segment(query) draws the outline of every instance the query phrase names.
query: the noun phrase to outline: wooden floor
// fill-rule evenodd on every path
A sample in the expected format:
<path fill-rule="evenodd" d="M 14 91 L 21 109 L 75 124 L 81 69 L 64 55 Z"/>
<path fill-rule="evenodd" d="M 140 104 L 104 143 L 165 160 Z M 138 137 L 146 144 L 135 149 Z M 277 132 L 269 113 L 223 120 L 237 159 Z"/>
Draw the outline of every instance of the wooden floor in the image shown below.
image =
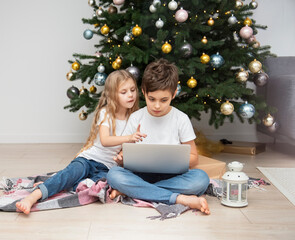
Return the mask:
<path fill-rule="evenodd" d="M 67 209 L 44 211 L 32 213 L 28 216 L 18 213 L 0 212 L 0 239 L 63 239 L 77 239 L 81 240 L 88 239 L 154 239 L 213 239 L 270 239 L 295 240 L 295 208 L 273 185 L 265 187 L 266 191 L 251 188 L 248 192 L 248 206 L 244 208 L 231 208 L 222 206 L 217 198 L 207 197 L 212 214 L 207 216 L 189 211 L 176 218 L 163 221 L 146 219 L 147 216 L 159 215 L 153 208 L 140 208 L 118 204 L 104 204 L 96 203 L 80 207 Z M 26 176 L 59 170 L 65 167 L 80 148 L 81 144 L 0 144 L 0 177 L 15 177 Z M 256 168 L 257 166 L 268 167 L 295 167 L 295 154 L 286 151 L 282 152 L 268 145 L 267 151 L 254 156 L 231 154 L 217 154 L 214 158 L 228 162 L 236 160 L 245 163 L 245 172 L 252 177 L 264 177 Z"/>

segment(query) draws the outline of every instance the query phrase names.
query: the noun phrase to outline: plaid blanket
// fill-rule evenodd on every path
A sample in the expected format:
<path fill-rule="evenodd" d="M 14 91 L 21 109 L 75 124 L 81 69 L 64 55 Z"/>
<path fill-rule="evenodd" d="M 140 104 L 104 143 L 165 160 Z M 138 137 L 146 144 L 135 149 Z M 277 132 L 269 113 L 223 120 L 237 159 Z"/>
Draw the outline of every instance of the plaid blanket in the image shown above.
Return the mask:
<path fill-rule="evenodd" d="M 190 208 L 181 204 L 169 205 L 160 203 L 143 201 L 144 200 L 134 199 L 127 196 L 119 196 L 112 200 L 109 196 L 111 191 L 111 187 L 107 183 L 106 179 L 102 179 L 94 183 L 91 179 L 86 179 L 80 182 L 75 192 L 69 190 L 58 193 L 44 201 L 37 202 L 31 209 L 32 212 L 37 211 L 54 209 L 75 207 L 89 204 L 98 201 L 102 203 L 116 203 L 120 202 L 124 204 L 139 207 L 151 207 L 157 210 L 161 215 L 147 217 L 151 219 L 158 219 L 163 220 L 176 217 Z M 0 189 L 3 189 L 3 194 L 0 198 L 0 211 L 14 212 L 18 211 L 16 208 L 15 203 L 30 194 L 35 189 L 33 186 L 36 182 L 44 181 L 56 173 L 47 173 L 47 174 L 21 178 L 4 178 L 0 183 Z M 205 194 L 213 197 L 222 198 L 222 180 L 216 179 L 210 179 L 210 183 Z M 260 190 L 266 190 L 258 186 L 263 185 L 270 185 L 262 179 L 250 178 L 248 182 L 248 188 L 252 188 L 254 187 L 262 189 Z"/>
<path fill-rule="evenodd" d="M 158 219 L 162 220 L 179 216 L 182 213 L 189 209 L 189 208 L 180 204 L 170 205 L 159 203 L 143 201 L 138 199 L 134 199 L 126 196 L 117 196 L 114 200 L 110 199 L 109 195 L 111 191 L 111 187 L 107 183 L 106 179 L 102 179 L 97 182 L 94 182 L 90 179 L 85 179 L 79 183 L 76 192 L 70 191 L 63 191 L 51 197 L 44 201 L 37 202 L 31 209 L 31 212 L 45 210 L 75 207 L 85 205 L 98 201 L 102 203 L 116 203 L 120 202 L 124 204 L 139 207 L 151 207 L 157 210 L 161 215 L 147 217 L 151 219 Z M 0 183 L 0 187 L 3 191 L 3 195 L 0 198 L 0 211 L 14 212 L 18 211 L 15 205 L 16 202 L 30 194 L 35 188 L 32 186 L 39 181 L 44 181 L 55 173 L 48 173 L 48 174 L 29 177 L 17 178 L 4 178 Z"/>

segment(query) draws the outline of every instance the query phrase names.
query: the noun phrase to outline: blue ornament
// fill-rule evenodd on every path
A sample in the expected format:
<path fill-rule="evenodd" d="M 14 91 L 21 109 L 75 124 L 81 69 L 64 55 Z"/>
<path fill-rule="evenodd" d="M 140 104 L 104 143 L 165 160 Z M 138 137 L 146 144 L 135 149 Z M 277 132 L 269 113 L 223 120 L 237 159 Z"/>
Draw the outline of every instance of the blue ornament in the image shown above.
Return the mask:
<path fill-rule="evenodd" d="M 93 79 L 94 83 L 99 86 L 103 86 L 105 83 L 107 76 L 107 74 L 103 73 L 98 73 L 100 72 L 96 73 Z"/>
<path fill-rule="evenodd" d="M 255 112 L 255 107 L 251 104 L 250 104 L 246 101 L 245 103 L 241 105 L 239 109 L 239 113 L 243 118 L 247 118 L 248 119 L 254 116 Z"/>
<path fill-rule="evenodd" d="M 180 96 L 179 95 L 182 89 L 180 83 L 179 85 L 178 83 L 177 88 L 176 96 Z"/>
<path fill-rule="evenodd" d="M 93 37 L 93 33 L 90 29 L 86 29 L 83 34 L 84 38 L 88 40 L 92 38 Z"/>
<path fill-rule="evenodd" d="M 216 54 L 211 55 L 210 59 L 210 63 L 213 68 L 218 68 L 222 66 L 225 62 L 222 56 L 218 53 Z"/>

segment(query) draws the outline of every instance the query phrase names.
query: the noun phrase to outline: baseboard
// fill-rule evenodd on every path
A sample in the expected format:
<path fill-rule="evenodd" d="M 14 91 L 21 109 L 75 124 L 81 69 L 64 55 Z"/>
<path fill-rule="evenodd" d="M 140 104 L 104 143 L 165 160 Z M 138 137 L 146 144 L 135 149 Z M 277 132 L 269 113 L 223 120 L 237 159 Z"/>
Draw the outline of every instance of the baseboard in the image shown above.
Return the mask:
<path fill-rule="evenodd" d="M 34 135 L 30 134 L 32 135 L 0 135 L 0 143 L 51 143 L 81 143 L 85 142 L 88 136 L 89 135 L 78 135 L 80 134 L 74 135 L 64 135 L 66 134 L 58 135 Z"/>

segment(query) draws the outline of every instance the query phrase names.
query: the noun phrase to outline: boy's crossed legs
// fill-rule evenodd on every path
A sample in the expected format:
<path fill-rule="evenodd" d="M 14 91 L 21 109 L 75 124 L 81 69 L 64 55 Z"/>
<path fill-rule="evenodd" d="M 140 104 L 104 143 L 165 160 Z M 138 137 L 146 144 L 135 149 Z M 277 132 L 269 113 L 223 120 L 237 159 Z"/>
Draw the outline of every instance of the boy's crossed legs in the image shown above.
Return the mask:
<path fill-rule="evenodd" d="M 209 184 L 209 177 L 203 170 L 197 169 L 193 169 L 181 175 L 154 174 L 138 173 L 134 173 L 126 169 L 119 167 L 113 167 L 109 172 L 107 176 L 108 183 L 116 190 L 113 190 L 110 196 L 113 199 L 122 192 L 130 197 L 149 201 L 160 202 L 171 205 L 172 204 L 182 204 L 193 209 L 197 209 L 206 214 L 210 214 L 209 206 L 205 198 L 201 196 L 206 190 Z"/>

